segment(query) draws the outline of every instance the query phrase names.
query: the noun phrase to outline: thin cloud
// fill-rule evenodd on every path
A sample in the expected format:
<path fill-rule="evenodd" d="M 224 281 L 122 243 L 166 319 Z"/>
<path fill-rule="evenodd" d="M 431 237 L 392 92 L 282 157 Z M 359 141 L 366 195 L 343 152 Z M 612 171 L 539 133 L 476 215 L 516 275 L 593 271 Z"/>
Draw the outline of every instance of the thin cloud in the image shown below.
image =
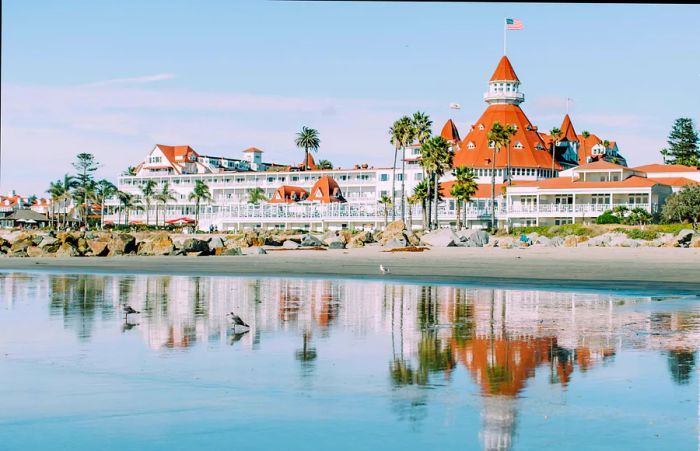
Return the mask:
<path fill-rule="evenodd" d="M 148 75 L 136 77 L 120 78 L 111 79 L 99 81 L 91 83 L 84 85 L 89 87 L 96 86 L 102 86 L 120 84 L 141 84 L 154 82 L 168 80 L 175 78 L 175 74 L 169 73 L 162 73 L 160 74 Z"/>

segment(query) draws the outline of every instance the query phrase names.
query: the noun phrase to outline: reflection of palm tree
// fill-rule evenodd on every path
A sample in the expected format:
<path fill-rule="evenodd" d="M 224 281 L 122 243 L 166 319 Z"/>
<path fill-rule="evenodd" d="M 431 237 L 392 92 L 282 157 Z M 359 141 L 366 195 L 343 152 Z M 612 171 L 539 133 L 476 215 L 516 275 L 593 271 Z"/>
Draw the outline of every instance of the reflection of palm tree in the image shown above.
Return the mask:
<path fill-rule="evenodd" d="M 668 354 L 668 359 L 667 359 L 669 370 L 675 383 L 681 385 L 689 383 L 695 364 L 695 352 L 693 351 L 681 349 L 671 350 Z"/>
<path fill-rule="evenodd" d="M 297 350 L 295 355 L 297 359 L 303 363 L 311 362 L 315 360 L 317 356 L 316 348 L 310 345 L 311 331 L 305 330 L 303 334 L 303 345 L 301 349 Z"/>

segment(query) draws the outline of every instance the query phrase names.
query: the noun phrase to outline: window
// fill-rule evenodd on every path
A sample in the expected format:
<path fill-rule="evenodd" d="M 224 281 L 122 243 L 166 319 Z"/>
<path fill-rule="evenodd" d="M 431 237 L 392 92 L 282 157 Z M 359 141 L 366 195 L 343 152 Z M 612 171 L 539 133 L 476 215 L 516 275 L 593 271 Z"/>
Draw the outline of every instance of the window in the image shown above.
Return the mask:
<path fill-rule="evenodd" d="M 414 174 L 414 180 L 419 181 L 423 180 L 423 174 L 420 172 L 418 172 Z"/>
<path fill-rule="evenodd" d="M 495 147 L 495 143 L 492 141 L 491 141 L 488 143 L 488 147 L 492 149 Z"/>
<path fill-rule="evenodd" d="M 159 163 L 162 161 L 162 157 L 158 156 L 154 156 L 156 157 L 149 157 L 149 163 Z"/>
<path fill-rule="evenodd" d="M 518 141 L 518 142 L 515 143 L 514 148 L 517 149 L 523 149 L 523 147 L 522 143 Z"/>
<path fill-rule="evenodd" d="M 386 196 L 388 195 L 388 191 L 384 190 L 383 190 L 381 191 L 380 192 L 380 197 Z"/>
<path fill-rule="evenodd" d="M 479 124 L 479 130 L 484 130 L 484 128 L 485 128 L 483 124 Z"/>
<path fill-rule="evenodd" d="M 633 204 L 647 204 L 648 202 L 648 194 L 630 194 L 628 197 L 628 203 Z"/>
<path fill-rule="evenodd" d="M 380 177 L 380 181 L 388 181 L 389 175 L 387 174 L 381 174 Z"/>
<path fill-rule="evenodd" d="M 471 149 L 475 148 L 475 144 L 474 143 L 470 141 L 468 144 L 468 148 Z"/>
<path fill-rule="evenodd" d="M 402 181 L 403 179 L 403 174 L 399 173 L 397 173 L 396 176 L 396 180 L 398 181 Z"/>
<path fill-rule="evenodd" d="M 298 181 L 299 179 L 299 177 L 297 176 L 293 176 L 291 177 L 292 181 Z"/>
<path fill-rule="evenodd" d="M 606 205 L 610 204 L 610 194 L 592 194 L 591 197 L 591 203 L 595 205 Z"/>

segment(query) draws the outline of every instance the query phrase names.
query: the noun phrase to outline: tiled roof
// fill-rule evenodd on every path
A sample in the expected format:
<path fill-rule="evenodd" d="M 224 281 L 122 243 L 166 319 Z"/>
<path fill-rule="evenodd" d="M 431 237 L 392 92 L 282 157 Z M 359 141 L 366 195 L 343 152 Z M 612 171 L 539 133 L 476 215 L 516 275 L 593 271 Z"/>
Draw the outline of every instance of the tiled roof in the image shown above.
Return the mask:
<path fill-rule="evenodd" d="M 688 166 L 676 164 L 670 164 L 666 165 L 662 164 L 647 164 L 649 165 L 638 166 L 633 169 L 642 172 L 690 172 L 699 171 L 700 169 L 694 166 Z"/>
<path fill-rule="evenodd" d="M 336 181 L 331 176 L 322 176 L 314 185 L 311 190 L 311 195 L 306 199 L 309 201 L 318 201 L 322 203 L 341 202 L 346 202 L 342 196 L 342 193 Z"/>
<path fill-rule="evenodd" d="M 455 154 L 453 162 L 455 167 L 462 165 L 475 168 L 490 168 L 493 153 L 493 149 L 489 148 L 487 136 L 494 122 L 498 121 L 503 125 L 516 125 L 516 133 L 511 137 L 510 146 L 510 161 L 511 167 L 538 168 L 552 168 L 552 157 L 540 134 L 536 131 L 522 110 L 519 106 L 510 104 L 492 104 L 486 110 L 462 141 L 460 148 Z M 503 148 L 496 154 L 496 168 L 504 168 L 507 164 L 507 149 Z M 554 166 L 556 170 L 561 170 L 561 166 L 556 161 Z M 468 143 L 473 143 L 475 147 L 470 149 Z M 519 142 L 522 147 L 521 149 L 515 148 Z M 536 147 L 540 145 L 541 151 Z"/>
<path fill-rule="evenodd" d="M 497 67 L 489 81 L 519 81 L 519 80 L 507 56 L 503 56 L 499 62 Z"/>
<path fill-rule="evenodd" d="M 444 125 L 442 129 L 440 134 L 445 140 L 450 141 L 459 141 L 460 139 L 459 133 L 457 128 L 452 119 L 449 119 Z"/>
<path fill-rule="evenodd" d="M 308 152 L 308 156 L 305 163 L 304 159 L 299 165 L 302 168 L 309 168 L 312 170 L 314 170 L 318 168 L 316 163 L 311 152 Z"/>
<path fill-rule="evenodd" d="M 478 184 L 476 193 L 471 197 L 474 199 L 491 199 L 491 183 L 485 184 Z M 450 192 L 455 182 L 453 179 L 452 181 L 440 182 L 440 194 L 445 198 L 452 198 Z M 495 196 L 498 197 L 503 194 L 503 189 L 506 184 L 495 184 Z"/>
<path fill-rule="evenodd" d="M 629 168 L 621 165 L 612 163 L 604 160 L 600 160 L 590 163 L 584 164 L 574 168 L 574 171 L 579 171 L 583 170 L 587 171 L 592 170 L 624 170 Z"/>
<path fill-rule="evenodd" d="M 650 180 L 656 181 L 657 183 L 664 184 L 676 187 L 684 186 L 689 185 L 700 185 L 700 182 L 684 177 L 665 177 L 661 178 L 647 178 Z"/>
<path fill-rule="evenodd" d="M 270 199 L 269 203 L 293 203 L 302 200 L 308 196 L 308 192 L 304 188 L 295 186 L 281 185 L 275 192 Z"/>
<path fill-rule="evenodd" d="M 160 144 L 156 144 L 156 147 L 158 147 L 168 160 L 178 171 L 180 164 L 188 161 L 188 156 L 192 154 L 198 156 L 197 152 L 193 150 L 190 146 L 186 145 L 178 146 L 169 146 Z M 177 157 L 182 157 L 182 159 L 177 160 Z"/>
<path fill-rule="evenodd" d="M 253 147 L 251 147 L 246 149 L 242 152 L 246 153 L 255 152 L 259 153 L 263 153 L 264 152 L 260 149 Z"/>
<path fill-rule="evenodd" d="M 545 189 L 578 189 L 601 188 L 643 188 L 665 183 L 643 177 L 636 176 L 632 176 L 620 181 L 616 181 L 598 182 L 573 180 L 569 177 L 557 177 L 535 181 L 519 181 L 513 185 L 516 187 L 523 187 L 530 186 Z"/>
<path fill-rule="evenodd" d="M 578 141 L 578 137 L 575 132 L 573 125 L 570 118 L 567 113 L 564 118 L 563 122 L 560 128 L 561 132 L 561 140 L 565 139 L 569 141 Z"/>

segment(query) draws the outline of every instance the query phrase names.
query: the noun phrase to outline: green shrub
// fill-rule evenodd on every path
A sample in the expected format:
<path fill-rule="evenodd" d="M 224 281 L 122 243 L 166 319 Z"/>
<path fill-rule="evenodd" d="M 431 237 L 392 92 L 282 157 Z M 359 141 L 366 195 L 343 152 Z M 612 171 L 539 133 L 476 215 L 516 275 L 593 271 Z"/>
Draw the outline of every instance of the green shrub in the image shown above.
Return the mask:
<path fill-rule="evenodd" d="M 612 211 L 608 210 L 606 210 L 606 211 L 596 218 L 596 224 L 619 224 L 620 222 L 620 218 L 612 213 Z"/>
<path fill-rule="evenodd" d="M 575 235 L 578 236 L 592 236 L 594 232 L 590 229 L 580 224 L 566 224 L 559 227 L 556 233 L 559 236 Z"/>
<path fill-rule="evenodd" d="M 649 229 L 645 230 L 637 229 L 628 229 L 624 231 L 629 239 L 635 239 L 648 240 L 648 241 L 656 239 L 659 235 L 657 231 Z"/>

